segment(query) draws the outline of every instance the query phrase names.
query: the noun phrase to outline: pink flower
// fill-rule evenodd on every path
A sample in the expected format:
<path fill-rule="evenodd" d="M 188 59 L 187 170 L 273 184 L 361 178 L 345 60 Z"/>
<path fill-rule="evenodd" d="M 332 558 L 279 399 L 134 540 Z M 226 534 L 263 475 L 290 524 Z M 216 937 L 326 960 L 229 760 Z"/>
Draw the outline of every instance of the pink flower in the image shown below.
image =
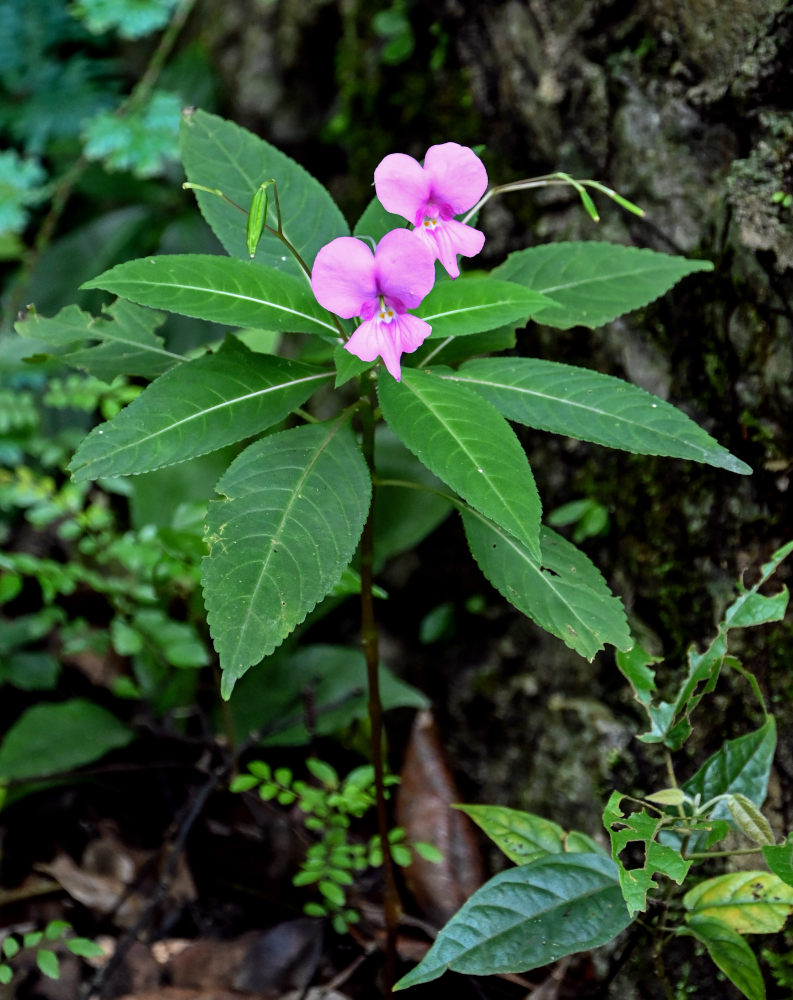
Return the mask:
<path fill-rule="evenodd" d="M 418 242 L 409 230 L 393 230 L 382 238 L 374 253 L 366 243 L 353 237 L 339 237 L 319 250 L 314 263 L 311 281 L 313 291 L 320 305 L 344 318 L 361 317 L 362 322 L 344 346 L 351 353 L 368 362 L 380 356 L 391 375 L 400 381 L 400 354 L 415 351 L 432 331 L 427 322 L 407 313 L 407 309 L 416 308 L 434 285 L 434 255 Z"/>
<path fill-rule="evenodd" d="M 429 147 L 422 167 L 413 157 L 399 153 L 387 155 L 374 172 L 376 194 L 386 210 L 404 217 L 416 227 L 414 231 L 431 250 L 453 279 L 460 275 L 456 255 L 473 256 L 482 249 L 485 237 L 481 231 L 457 221 L 453 217 L 473 207 L 487 188 L 487 173 L 481 161 L 470 148 L 451 142 Z"/>

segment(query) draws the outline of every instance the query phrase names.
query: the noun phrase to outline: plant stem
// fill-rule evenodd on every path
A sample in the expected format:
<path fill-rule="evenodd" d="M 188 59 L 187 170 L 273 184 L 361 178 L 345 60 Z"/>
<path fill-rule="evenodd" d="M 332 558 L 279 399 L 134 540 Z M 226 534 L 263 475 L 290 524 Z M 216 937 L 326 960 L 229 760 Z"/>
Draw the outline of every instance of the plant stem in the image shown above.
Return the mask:
<path fill-rule="evenodd" d="M 145 101 L 150 95 L 179 36 L 195 3 L 195 0 L 182 0 L 175 10 L 168 25 L 163 32 L 156 50 L 152 55 L 144 72 L 123 106 L 123 111 L 127 112 Z"/>
<path fill-rule="evenodd" d="M 362 645 L 367 667 L 368 689 L 368 711 L 371 734 L 371 751 L 374 774 L 379 839 L 383 858 L 384 886 L 384 913 L 386 928 L 386 942 L 384 971 L 385 993 L 390 996 L 394 980 L 396 951 L 396 936 L 401 914 L 401 906 L 390 852 L 389 829 L 384 780 L 383 737 L 383 711 L 379 687 L 379 665 L 378 632 L 374 612 L 373 589 L 374 523 L 374 487 L 368 519 L 364 527 L 360 547 L 361 609 L 361 629 Z M 361 378 L 360 410 L 362 426 L 362 449 L 371 473 L 374 475 L 374 437 L 376 400 L 373 379 L 366 373 Z"/>
<path fill-rule="evenodd" d="M 740 856 L 757 854 L 762 853 L 762 845 L 754 848 L 750 848 L 709 852 L 697 852 L 685 853 L 681 849 L 681 853 L 686 860 L 705 860 L 715 858 Z"/>
<path fill-rule="evenodd" d="M 674 1000 L 675 995 L 664 964 L 662 956 L 662 944 L 657 938 L 653 945 L 653 960 L 656 973 L 666 996 L 670 1000 Z"/>

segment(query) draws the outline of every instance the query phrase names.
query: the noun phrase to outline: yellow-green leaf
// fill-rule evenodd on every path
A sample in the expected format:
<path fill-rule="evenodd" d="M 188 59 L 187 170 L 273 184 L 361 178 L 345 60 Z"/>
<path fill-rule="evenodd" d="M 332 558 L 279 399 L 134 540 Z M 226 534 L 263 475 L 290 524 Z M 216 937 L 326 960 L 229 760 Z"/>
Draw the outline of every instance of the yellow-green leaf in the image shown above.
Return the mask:
<path fill-rule="evenodd" d="M 739 933 L 775 933 L 781 929 L 793 909 L 793 887 L 786 885 L 777 875 L 764 871 L 733 872 L 706 880 L 688 892 L 684 898 L 684 904 L 690 916 L 707 916 L 721 921 Z"/>

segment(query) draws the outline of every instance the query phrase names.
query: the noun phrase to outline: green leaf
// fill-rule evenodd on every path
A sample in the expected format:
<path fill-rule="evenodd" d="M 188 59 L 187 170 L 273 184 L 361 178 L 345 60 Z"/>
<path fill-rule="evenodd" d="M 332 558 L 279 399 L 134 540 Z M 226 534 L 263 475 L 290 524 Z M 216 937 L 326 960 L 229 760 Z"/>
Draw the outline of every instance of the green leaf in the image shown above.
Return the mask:
<path fill-rule="evenodd" d="M 787 838 L 782 844 L 763 846 L 762 852 L 768 866 L 774 874 L 778 876 L 787 886 L 793 886 L 793 834 L 788 834 Z"/>
<path fill-rule="evenodd" d="M 601 574 L 584 553 L 549 529 L 543 527 L 540 534 L 542 557 L 538 562 L 527 548 L 503 530 L 472 511 L 463 511 L 462 515 L 469 547 L 482 572 L 498 591 L 520 611 L 581 655 L 591 660 L 608 642 L 620 649 L 629 649 L 632 641 L 621 601 L 611 593 Z"/>
<path fill-rule="evenodd" d="M 672 702 L 655 701 L 653 695 L 656 687 L 654 678 L 655 673 L 650 667 L 659 660 L 647 655 L 643 650 L 635 651 L 632 657 L 617 656 L 617 665 L 633 686 L 635 696 L 645 709 L 651 722 L 651 730 L 637 737 L 645 743 L 662 743 L 672 750 L 679 749 L 691 733 L 689 717 L 703 696 L 714 689 L 726 655 L 726 632 L 720 631 L 703 654 L 699 653 L 693 645 L 688 650 L 689 670 Z"/>
<path fill-rule="evenodd" d="M 344 345 L 337 345 L 333 351 L 333 361 L 337 371 L 334 388 L 338 388 L 351 379 L 357 377 L 372 367 L 372 363 L 363 361 L 345 349 Z"/>
<path fill-rule="evenodd" d="M 513 281 L 551 297 L 558 305 L 544 310 L 540 319 L 543 324 L 565 329 L 578 325 L 594 328 L 653 301 L 688 274 L 714 269 L 710 262 L 691 260 L 652 251 L 602 242 L 563 243 L 546 244 L 525 249 L 512 254 L 492 272 L 493 277 Z"/>
<path fill-rule="evenodd" d="M 315 777 L 324 785 L 330 788 L 334 788 L 338 786 L 339 782 L 338 774 L 332 766 L 325 762 L 316 758 L 308 758 L 305 763 L 308 770 Z"/>
<path fill-rule="evenodd" d="M 788 590 L 784 586 L 778 594 L 767 597 L 759 594 L 758 590 L 773 574 L 778 566 L 793 550 L 793 540 L 775 552 L 767 563 L 763 564 L 760 578 L 750 590 L 742 592 L 732 605 L 725 611 L 724 623 L 727 628 L 746 627 L 782 620 L 786 611 L 788 599 Z"/>
<path fill-rule="evenodd" d="M 207 530 L 210 552 L 203 562 L 203 585 L 210 629 L 224 673 L 221 692 L 228 698 L 236 680 L 252 665 L 273 651 L 316 604 L 337 583 L 356 548 L 369 509 L 371 485 L 367 466 L 348 426 L 339 420 L 332 424 L 316 424 L 280 432 L 251 445 L 236 458 L 215 488 L 226 498 L 209 504 Z"/>
<path fill-rule="evenodd" d="M 657 689 L 655 681 L 655 671 L 651 669 L 652 665 L 659 662 L 661 658 L 649 655 L 642 647 L 637 644 L 632 649 L 625 651 L 619 651 L 616 655 L 616 661 L 618 668 L 630 683 L 636 699 L 648 712 L 653 722 L 652 708 L 653 710 L 654 695 Z"/>
<path fill-rule="evenodd" d="M 175 621 L 169 618 L 163 610 L 156 608 L 149 608 L 137 611 L 133 618 L 135 627 L 146 641 L 146 646 L 151 650 L 155 650 L 167 663 L 180 668 L 198 668 L 206 665 L 209 661 L 209 652 L 205 643 L 199 635 L 194 624 L 184 621 Z"/>
<path fill-rule="evenodd" d="M 686 893 L 683 902 L 690 915 L 687 920 L 694 916 L 718 919 L 740 934 L 773 933 L 781 930 L 793 909 L 793 887 L 786 884 L 775 874 L 763 871 L 741 871 L 718 876 L 705 880 Z"/>
<path fill-rule="evenodd" d="M 725 624 L 730 628 L 749 627 L 783 620 L 788 605 L 789 595 L 787 588 L 783 587 L 776 595 L 767 596 L 752 592 L 742 595 L 736 601 L 725 613 Z"/>
<path fill-rule="evenodd" d="M 353 235 L 375 245 L 389 232 L 394 229 L 405 228 L 407 224 L 403 217 L 386 211 L 377 197 L 375 195 L 369 203 L 356 224 L 353 231 Z"/>
<path fill-rule="evenodd" d="M 375 496 L 374 530 L 375 534 L 374 554 L 376 570 L 382 567 L 388 559 L 397 554 L 412 549 L 445 520 L 453 508 L 448 499 L 434 491 L 444 491 L 444 485 L 401 442 L 388 425 L 382 423 L 377 426 L 375 449 L 378 479 L 385 481 L 378 486 Z M 397 485 L 415 483 L 419 488 Z"/>
<path fill-rule="evenodd" d="M 75 937 L 65 942 L 67 948 L 71 953 L 84 958 L 98 958 L 104 955 L 103 949 L 96 943 L 88 938 L 80 937 Z"/>
<path fill-rule="evenodd" d="M 65 932 L 71 930 L 71 926 L 67 921 L 59 920 L 53 920 L 48 923 L 44 930 L 44 938 L 51 941 L 56 940 L 64 935 Z"/>
<path fill-rule="evenodd" d="M 11 967 L 4 963 L 0 963 L 0 984 L 5 985 L 9 984 L 12 981 L 14 973 Z"/>
<path fill-rule="evenodd" d="M 182 101 L 178 94 L 155 90 L 143 104 L 127 107 L 124 112 L 101 112 L 89 120 L 83 127 L 84 155 L 90 160 L 102 161 L 107 170 L 129 170 L 138 178 L 149 178 L 163 173 L 169 163 L 178 157 L 178 138 Z"/>
<path fill-rule="evenodd" d="M 48 949 L 38 949 L 36 956 L 37 966 L 42 973 L 49 978 L 57 980 L 60 975 L 59 961 L 55 953 Z"/>
<path fill-rule="evenodd" d="M 16 150 L 8 149 L 0 153 L 0 233 L 21 233 L 27 225 L 28 215 L 27 207 L 42 201 L 47 191 L 42 187 L 47 175 L 37 159 L 23 159 Z"/>
<path fill-rule="evenodd" d="M 25 318 L 15 324 L 15 329 L 22 337 L 35 337 L 55 346 L 71 348 L 60 359 L 101 379 L 109 381 L 119 374 L 136 375 L 152 379 L 185 359 L 163 348 L 163 339 L 154 332 L 162 323 L 165 317 L 161 314 L 120 299 L 103 309 L 104 316 L 96 317 L 71 304 L 49 319 L 29 310 Z M 99 341 L 94 346 L 79 346 L 88 341 Z"/>
<path fill-rule="evenodd" d="M 486 332 L 517 321 L 524 325 L 531 316 L 553 304 L 552 300 L 534 291 L 507 281 L 500 281 L 487 277 L 460 277 L 456 281 L 438 281 L 415 312 L 432 326 L 431 339 L 462 336 Z"/>
<path fill-rule="evenodd" d="M 346 895 L 343 889 L 336 883 L 327 879 L 323 879 L 318 882 L 318 889 L 327 900 L 335 906 L 342 907 L 345 903 L 346 899 Z"/>
<path fill-rule="evenodd" d="M 753 951 L 743 937 L 719 919 L 696 915 L 689 918 L 688 925 L 679 929 L 678 934 L 689 934 L 704 944 L 711 959 L 741 993 L 750 1000 L 766 1000 L 766 991 L 761 971 Z"/>
<path fill-rule="evenodd" d="M 231 782 L 228 789 L 233 793 L 242 793 L 251 790 L 259 785 L 259 779 L 250 773 L 246 775 L 237 775 Z"/>
<path fill-rule="evenodd" d="M 111 420 L 95 428 L 81 443 L 69 466 L 75 481 L 142 473 L 191 459 L 260 433 L 283 419 L 333 376 L 328 371 L 277 357 L 242 351 L 219 351 L 185 363 L 165 373 Z"/>
<path fill-rule="evenodd" d="M 699 653 L 693 645 L 688 650 L 688 673 L 674 701 L 674 720 L 679 720 L 669 728 L 664 740 L 665 745 L 673 750 L 679 749 L 691 733 L 689 717 L 704 696 L 714 689 L 724 662 L 727 646 L 725 633 L 719 632 L 704 653 Z"/>
<path fill-rule="evenodd" d="M 384 377 L 379 380 L 378 394 L 385 419 L 403 442 L 425 465 L 475 508 L 522 542 L 533 556 L 539 558 L 538 536 L 540 524 L 541 506 L 528 460 L 512 430 L 500 414 L 476 393 L 447 383 L 432 373 L 405 369 L 400 382 Z"/>
<path fill-rule="evenodd" d="M 74 699 L 52 704 L 38 704 L 26 710 L 11 727 L 0 745 L 0 781 L 20 780 L 69 771 L 98 759 L 111 750 L 125 746 L 134 738 L 134 734 L 113 715 L 96 704 L 83 699 Z"/>
<path fill-rule="evenodd" d="M 96 34 L 115 29 L 123 38 L 136 39 L 163 28 L 167 25 L 178 0 L 77 0 L 71 5 L 70 12 L 76 17 L 84 21 L 90 30 Z"/>
<path fill-rule="evenodd" d="M 603 813 L 603 821 L 610 838 L 612 847 L 612 857 L 618 866 L 621 890 L 631 915 L 647 908 L 646 894 L 649 890 L 658 887 L 653 877 L 657 874 L 664 875 L 681 885 L 693 862 L 683 859 L 679 850 L 670 845 L 659 843 L 656 839 L 662 827 L 663 819 L 659 816 L 652 816 L 645 810 L 625 814 L 620 806 L 625 795 L 615 790 L 610 797 Z M 641 867 L 627 868 L 619 858 L 628 843 L 641 843 L 644 848 L 644 863 Z"/>
<path fill-rule="evenodd" d="M 427 367 L 430 363 L 434 366 L 454 366 L 475 356 L 491 354 L 514 349 L 516 342 L 516 329 L 513 324 L 479 334 L 474 334 L 463 337 L 449 336 L 440 341 L 434 340 L 430 337 L 419 350 L 404 359 L 410 367 L 422 368 Z"/>
<path fill-rule="evenodd" d="M 421 858 L 431 863 L 439 863 L 443 860 L 444 854 L 434 845 L 426 842 L 416 841 L 411 843 L 412 850 Z"/>
<path fill-rule="evenodd" d="M 716 753 L 712 755 L 694 775 L 680 787 L 690 798 L 699 795 L 702 803 L 724 794 L 743 794 L 757 806 L 761 806 L 766 796 L 769 777 L 777 742 L 776 724 L 773 717 L 769 717 L 761 728 L 735 739 L 726 741 Z M 723 801 L 716 804 L 709 817 L 730 820 L 731 826 L 735 827 L 727 802 Z"/>
<path fill-rule="evenodd" d="M 148 257 L 123 263 L 84 283 L 82 288 L 100 288 L 147 306 L 236 327 L 257 327 L 280 331 L 313 333 L 334 341 L 338 340 L 337 329 L 325 310 L 318 304 L 307 281 L 248 260 L 243 261 L 228 257 L 195 254 Z"/>
<path fill-rule="evenodd" d="M 685 800 L 685 794 L 682 789 L 675 787 L 671 787 L 662 789 L 644 796 L 645 800 L 657 805 L 670 806 L 680 806 L 684 804 Z"/>
<path fill-rule="evenodd" d="M 455 807 L 470 817 L 491 839 L 512 862 L 519 865 L 526 864 L 543 856 L 565 852 L 585 853 L 598 852 L 603 853 L 598 844 L 586 835 L 573 831 L 569 834 L 559 825 L 535 814 L 496 805 L 456 805 Z M 573 838 L 574 846 L 570 846 L 567 838 Z"/>
<path fill-rule="evenodd" d="M 447 969 L 477 975 L 521 972 L 546 965 L 566 955 L 594 948 L 611 940 L 631 922 L 621 896 L 614 863 L 602 854 L 549 854 L 530 863 L 498 874 L 473 894 L 457 913 L 442 929 L 422 962 L 398 982 L 395 990 L 435 980 Z"/>
<path fill-rule="evenodd" d="M 273 657 L 260 668 L 266 672 L 266 681 L 255 671 L 241 680 L 229 705 L 236 735 L 242 741 L 253 731 L 260 733 L 261 745 L 298 746 L 307 744 L 317 737 L 343 732 L 356 720 L 367 718 L 367 671 L 365 658 L 361 650 L 321 644 L 302 646 L 294 655 Z M 426 708 L 429 702 L 421 692 L 407 684 L 381 665 L 379 671 L 381 698 L 385 710 L 399 707 Z M 306 713 L 307 691 L 311 698 L 313 718 L 309 720 Z"/>
<path fill-rule="evenodd" d="M 617 378 L 577 367 L 538 359 L 501 357 L 479 359 L 468 362 L 457 372 L 444 375 L 445 379 L 474 388 L 508 418 L 531 427 L 638 454 L 661 455 L 692 460 L 744 474 L 752 473 L 750 467 L 733 456 L 680 410 L 638 387 Z"/>
<path fill-rule="evenodd" d="M 55 688 L 61 668 L 60 660 L 48 653 L 40 650 L 33 650 L 19 652 L 5 656 L 0 662 L 0 683 L 8 683 L 22 690 L 51 690 Z"/>
<path fill-rule="evenodd" d="M 319 249 L 336 237 L 349 235 L 349 228 L 341 212 L 325 188 L 293 160 L 263 140 L 237 125 L 199 110 L 184 114 L 180 135 L 183 164 L 189 181 L 222 190 L 229 200 L 245 208 L 257 188 L 270 179 L 275 179 L 284 233 L 310 269 Z M 202 214 L 230 256 L 248 259 L 245 214 L 221 198 L 198 190 L 196 194 Z M 257 247 L 256 260 L 279 271 L 302 276 L 302 270 L 282 242 L 270 233 L 266 233 Z M 270 197 L 267 224 L 276 228 L 275 197 Z"/>
<path fill-rule="evenodd" d="M 20 946 L 17 939 L 9 935 L 3 939 L 0 949 L 4 957 L 10 959 L 14 958 L 20 952 Z"/>

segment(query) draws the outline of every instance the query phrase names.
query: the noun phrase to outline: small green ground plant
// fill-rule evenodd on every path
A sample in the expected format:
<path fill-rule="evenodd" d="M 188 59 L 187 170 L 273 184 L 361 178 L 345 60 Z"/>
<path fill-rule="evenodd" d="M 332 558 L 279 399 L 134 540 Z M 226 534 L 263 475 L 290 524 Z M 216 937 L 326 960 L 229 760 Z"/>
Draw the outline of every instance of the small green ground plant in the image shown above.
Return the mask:
<path fill-rule="evenodd" d="M 263 801 L 275 801 L 282 807 L 296 806 L 305 815 L 304 826 L 318 838 L 306 848 L 305 858 L 293 880 L 295 887 L 315 885 L 322 899 L 304 903 L 304 913 L 316 917 L 330 917 L 334 930 L 343 934 L 350 924 L 359 922 L 360 913 L 348 904 L 347 891 L 354 882 L 354 874 L 369 868 L 380 868 L 383 863 L 382 847 L 378 835 L 373 835 L 365 842 L 352 840 L 351 821 L 363 817 L 377 806 L 373 766 L 363 764 L 341 779 L 333 765 L 309 756 L 305 763 L 314 783 L 294 778 L 291 768 L 281 767 L 273 769 L 265 761 L 251 761 L 247 767 L 248 773 L 239 775 L 231 782 L 231 791 L 242 792 L 256 790 Z M 405 867 L 411 864 L 414 851 L 427 860 L 438 861 L 441 855 L 433 845 L 421 842 L 406 843 L 406 833 L 402 827 L 393 827 L 389 832 L 390 857 L 396 865 Z M 400 781 L 396 775 L 386 775 L 383 782 L 388 789 Z"/>
<path fill-rule="evenodd" d="M 25 959 L 28 954 L 34 954 L 36 965 L 43 975 L 55 980 L 60 979 L 60 964 L 57 951 L 63 948 L 73 955 L 85 958 L 94 958 L 103 956 L 102 948 L 90 939 L 73 935 L 73 928 L 68 922 L 59 920 L 49 922 L 42 931 L 28 931 L 20 935 L 9 933 L 4 936 L 0 945 L 0 996 L 11 995 L 5 992 L 14 985 L 15 967 Z"/>

